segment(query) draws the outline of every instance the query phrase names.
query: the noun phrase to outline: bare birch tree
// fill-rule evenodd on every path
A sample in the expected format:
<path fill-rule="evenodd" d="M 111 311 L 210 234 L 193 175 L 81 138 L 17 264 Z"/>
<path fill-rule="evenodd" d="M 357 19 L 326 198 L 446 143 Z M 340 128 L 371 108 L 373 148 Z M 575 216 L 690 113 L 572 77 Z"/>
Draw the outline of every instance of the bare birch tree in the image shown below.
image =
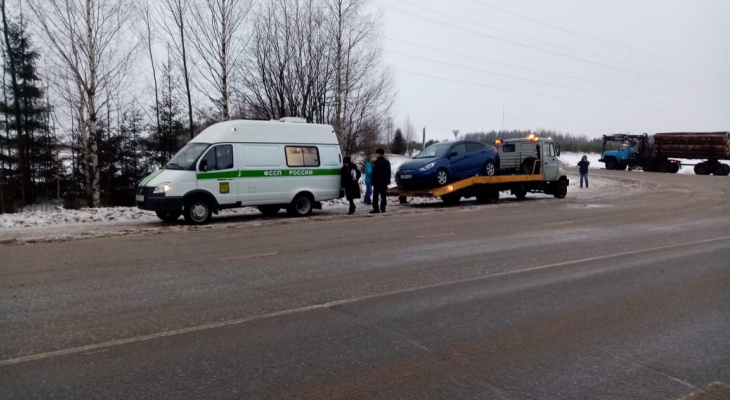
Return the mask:
<path fill-rule="evenodd" d="M 416 129 L 411 121 L 410 116 L 407 116 L 403 126 L 403 133 L 404 139 L 406 143 L 406 150 L 408 155 L 410 156 L 411 144 L 415 139 Z"/>
<path fill-rule="evenodd" d="M 244 22 L 252 6 L 251 0 L 200 0 L 193 3 L 192 10 L 195 17 L 190 20 L 191 41 L 202 65 L 198 65 L 198 73 L 201 83 L 198 88 L 218 109 L 223 120 L 228 120 L 230 116 L 229 107 L 232 82 L 236 71 L 234 67 L 240 63 L 244 53 L 244 47 L 246 43 L 244 31 Z"/>
<path fill-rule="evenodd" d="M 186 41 L 188 28 L 186 22 L 189 17 L 190 5 L 188 0 L 160 0 L 160 11 L 163 17 L 163 27 L 174 45 L 173 49 L 179 61 L 185 86 L 185 93 L 187 100 L 190 138 L 194 138 L 195 132 L 191 92 L 191 79 L 186 46 Z"/>
<path fill-rule="evenodd" d="M 98 128 L 98 118 L 100 110 L 107 105 L 101 98 L 101 93 L 117 90 L 129 67 L 137 45 L 131 38 L 131 30 L 136 10 L 133 4 L 112 0 L 29 0 L 29 4 L 41 29 L 45 33 L 49 49 L 56 57 L 58 65 L 72 78 L 78 91 L 78 112 L 84 146 L 86 169 L 86 189 L 89 206 L 100 207 L 99 133 Z"/>
<path fill-rule="evenodd" d="M 150 61 L 155 97 L 156 127 L 160 127 L 160 119 L 159 96 L 158 84 L 153 46 L 155 39 L 153 27 L 154 25 L 153 19 L 154 17 L 150 8 L 149 0 L 146 0 L 142 12 L 144 23 L 146 29 L 144 38 Z"/>

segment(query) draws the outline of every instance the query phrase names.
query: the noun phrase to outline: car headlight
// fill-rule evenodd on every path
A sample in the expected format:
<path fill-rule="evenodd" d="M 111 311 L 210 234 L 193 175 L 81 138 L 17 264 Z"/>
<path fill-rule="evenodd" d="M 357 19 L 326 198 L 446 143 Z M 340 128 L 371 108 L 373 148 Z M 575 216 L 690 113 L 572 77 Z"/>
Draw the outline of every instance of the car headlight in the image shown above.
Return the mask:
<path fill-rule="evenodd" d="M 153 193 L 156 194 L 163 194 L 167 193 L 170 189 L 170 184 L 169 182 L 165 182 L 158 185 L 154 188 Z"/>
<path fill-rule="evenodd" d="M 436 162 L 432 162 L 425 165 L 418 170 L 422 171 L 426 171 L 434 167 L 435 163 Z"/>

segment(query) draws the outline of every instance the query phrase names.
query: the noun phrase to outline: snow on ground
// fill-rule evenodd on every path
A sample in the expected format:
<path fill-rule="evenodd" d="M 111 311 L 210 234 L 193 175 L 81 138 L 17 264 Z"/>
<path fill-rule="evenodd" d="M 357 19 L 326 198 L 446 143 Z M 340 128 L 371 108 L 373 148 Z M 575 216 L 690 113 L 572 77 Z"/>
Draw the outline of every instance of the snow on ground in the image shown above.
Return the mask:
<path fill-rule="evenodd" d="M 561 152 L 559 159 L 568 166 L 576 167 L 578 162 L 580 161 L 583 155 L 587 156 L 590 163 L 589 169 L 605 169 L 605 164 L 598 161 L 600 158 L 600 154 L 596 153 L 581 153 Z M 675 159 L 681 163 L 681 167 L 678 173 L 687 174 L 694 174 L 694 165 L 706 160 Z M 631 172 L 638 172 L 639 170 Z"/>

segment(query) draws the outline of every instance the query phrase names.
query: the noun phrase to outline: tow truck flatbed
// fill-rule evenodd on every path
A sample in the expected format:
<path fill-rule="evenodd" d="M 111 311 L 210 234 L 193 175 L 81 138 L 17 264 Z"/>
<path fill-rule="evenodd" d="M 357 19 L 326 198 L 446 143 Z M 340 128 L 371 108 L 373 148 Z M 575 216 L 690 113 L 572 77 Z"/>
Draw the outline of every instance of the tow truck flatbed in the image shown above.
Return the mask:
<path fill-rule="evenodd" d="M 534 182 L 541 182 L 545 180 L 543 174 L 532 174 L 530 175 L 506 175 L 484 176 L 476 176 L 458 181 L 439 187 L 410 188 L 406 187 L 395 187 L 388 190 L 388 196 L 407 197 L 440 197 L 479 185 L 493 185 Z"/>

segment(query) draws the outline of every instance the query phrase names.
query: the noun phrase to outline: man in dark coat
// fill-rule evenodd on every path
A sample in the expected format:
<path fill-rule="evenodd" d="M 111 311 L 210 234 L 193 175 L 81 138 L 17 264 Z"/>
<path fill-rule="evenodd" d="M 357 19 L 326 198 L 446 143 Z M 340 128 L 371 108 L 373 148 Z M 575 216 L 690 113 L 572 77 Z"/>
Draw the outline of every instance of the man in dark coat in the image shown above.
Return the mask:
<path fill-rule="evenodd" d="M 376 159 L 373 164 L 372 182 L 373 190 L 373 197 L 372 201 L 373 209 L 370 213 L 377 213 L 386 212 L 386 199 L 388 186 L 391 181 L 391 168 L 390 163 L 384 156 L 384 150 L 380 148 L 376 150 Z M 378 200 L 380 197 L 380 202 L 378 205 Z"/>
<path fill-rule="evenodd" d="M 588 170 L 590 163 L 587 158 L 588 157 L 584 155 L 581 160 L 578 163 L 580 179 L 580 189 L 581 187 L 582 189 L 584 180 L 585 180 L 585 185 L 587 189 L 588 187 Z"/>
<path fill-rule="evenodd" d="M 354 203 L 354 199 L 360 199 L 360 192 L 359 179 L 361 174 L 357 167 L 352 163 L 350 157 L 344 157 L 343 162 L 343 166 L 341 170 L 341 187 L 344 189 L 346 198 L 349 202 L 349 210 L 348 215 L 354 214 L 356 207 Z"/>

